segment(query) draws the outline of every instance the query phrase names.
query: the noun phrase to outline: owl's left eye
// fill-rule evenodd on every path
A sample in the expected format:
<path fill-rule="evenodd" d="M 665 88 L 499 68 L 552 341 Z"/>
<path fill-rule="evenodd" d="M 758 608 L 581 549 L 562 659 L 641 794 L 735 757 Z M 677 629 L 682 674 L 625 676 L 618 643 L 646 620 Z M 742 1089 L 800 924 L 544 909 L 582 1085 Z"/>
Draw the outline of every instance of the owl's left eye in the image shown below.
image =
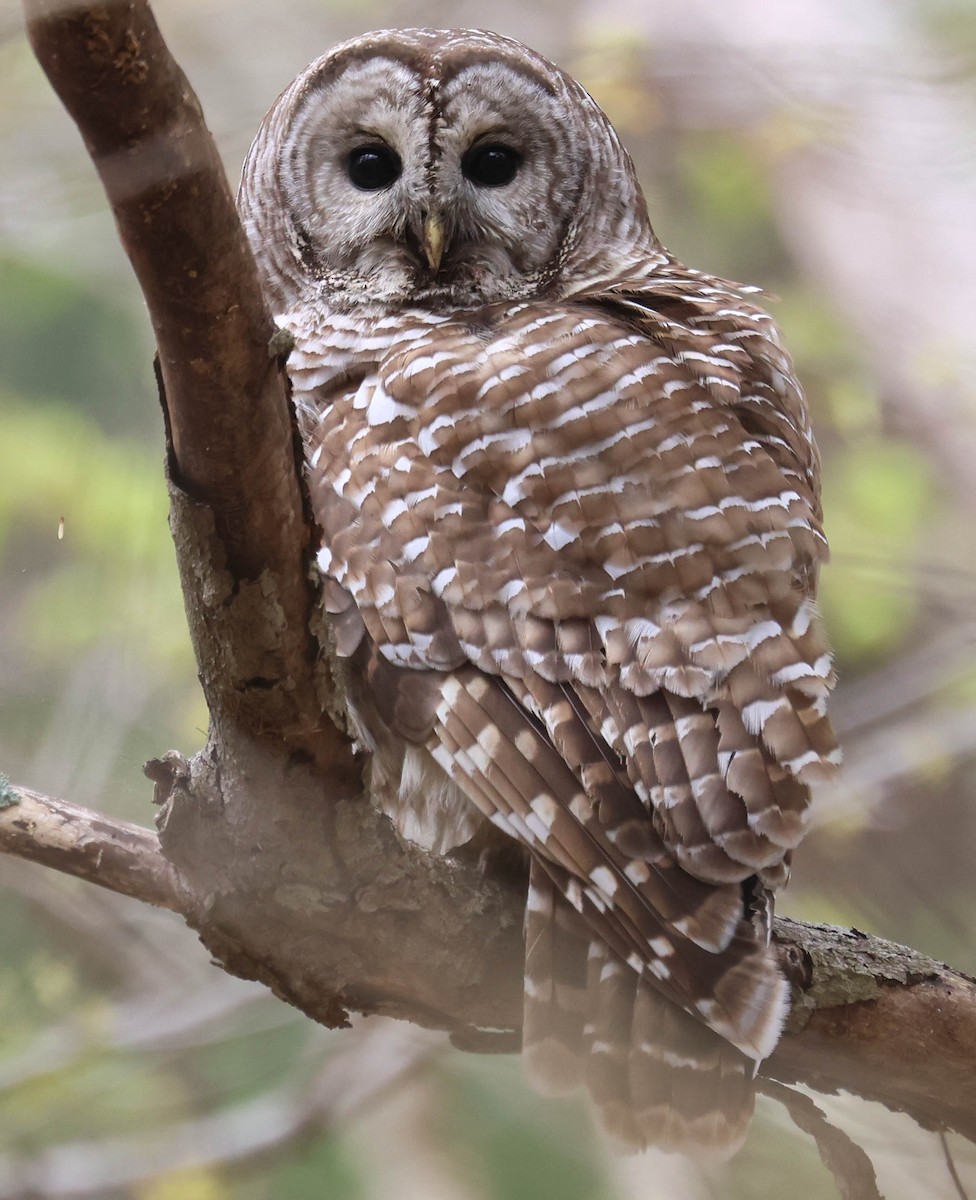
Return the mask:
<path fill-rule="evenodd" d="M 347 158 L 347 172 L 350 180 L 358 189 L 371 191 L 387 188 L 399 178 L 403 166 L 398 155 L 382 142 L 358 147 L 352 150 Z"/>
<path fill-rule="evenodd" d="M 476 147 L 470 150 L 464 155 L 461 165 L 463 175 L 477 185 L 495 187 L 507 185 L 513 180 L 522 162 L 522 156 L 512 147 L 502 144 L 490 144 Z"/>

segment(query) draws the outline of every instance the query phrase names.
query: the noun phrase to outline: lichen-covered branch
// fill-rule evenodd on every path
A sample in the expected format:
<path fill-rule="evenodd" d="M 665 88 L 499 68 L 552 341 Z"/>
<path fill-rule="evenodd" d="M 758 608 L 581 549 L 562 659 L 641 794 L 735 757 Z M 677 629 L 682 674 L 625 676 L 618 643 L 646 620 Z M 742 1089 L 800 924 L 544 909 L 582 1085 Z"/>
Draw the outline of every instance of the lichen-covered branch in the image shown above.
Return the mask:
<path fill-rule="evenodd" d="M 789 1025 L 790 1034 L 764 1066 L 764 1074 L 788 1083 L 801 1082 L 823 1093 L 844 1089 L 908 1113 L 926 1128 L 949 1127 L 976 1141 L 976 981 L 916 951 L 861 932 L 776 919 L 775 934 L 784 967 L 794 987 L 794 1003 Z"/>

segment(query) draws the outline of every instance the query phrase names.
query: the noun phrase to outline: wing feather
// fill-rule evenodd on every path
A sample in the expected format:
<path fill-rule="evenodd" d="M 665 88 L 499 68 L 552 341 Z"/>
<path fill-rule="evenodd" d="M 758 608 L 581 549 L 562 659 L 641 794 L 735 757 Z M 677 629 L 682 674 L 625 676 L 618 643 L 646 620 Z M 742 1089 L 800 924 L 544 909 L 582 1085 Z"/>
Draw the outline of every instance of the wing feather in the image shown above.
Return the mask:
<path fill-rule="evenodd" d="M 342 369 L 357 384 L 315 403 L 324 375 L 312 356 L 294 374 L 310 460 L 309 493 L 324 542 L 319 558 L 340 654 L 354 662 L 371 697 L 369 744 L 402 741 L 425 749 L 472 805 L 532 854 L 527 931 L 526 1048 L 555 1087 L 578 1078 L 573 1055 L 588 1049 L 587 1082 L 611 1125 L 633 1142 L 740 1139 L 751 1105 L 747 1064 L 771 1052 L 786 1012 L 786 988 L 751 910 L 752 877 L 781 884 L 803 830 L 810 783 L 829 776 L 839 754 L 823 710 L 834 674 L 812 595 L 826 547 L 821 527 L 816 455 L 799 392 L 768 319 L 720 281 L 675 274 L 638 293 L 602 294 L 565 305 L 529 302 L 456 318 L 407 312 L 369 372 L 361 362 Z M 688 1065 L 705 1063 L 721 1105 L 704 1106 Z"/>

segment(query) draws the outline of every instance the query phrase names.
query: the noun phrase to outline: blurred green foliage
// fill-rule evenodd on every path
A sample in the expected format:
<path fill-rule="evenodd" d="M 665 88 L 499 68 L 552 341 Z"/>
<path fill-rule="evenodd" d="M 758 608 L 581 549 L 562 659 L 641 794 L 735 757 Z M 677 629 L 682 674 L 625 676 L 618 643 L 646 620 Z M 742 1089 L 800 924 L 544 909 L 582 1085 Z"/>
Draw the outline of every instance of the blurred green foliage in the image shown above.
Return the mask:
<path fill-rule="evenodd" d="M 145 433 L 159 425 L 152 401 L 155 389 L 147 365 L 147 337 L 137 315 L 108 302 L 81 281 L 41 263 L 0 257 L 0 392 L 43 401 L 57 396 L 65 397 L 105 429 Z"/>
<path fill-rule="evenodd" d="M 678 144 L 664 188 L 666 198 L 674 207 L 655 219 L 669 246 L 690 264 L 744 284 L 759 282 L 773 290 L 792 272 L 775 224 L 768 181 L 761 159 L 753 143 L 710 131 L 690 134 Z"/>
<path fill-rule="evenodd" d="M 595 1136 L 577 1105 L 553 1102 L 541 1113 L 537 1101 L 518 1076 L 518 1063 L 497 1060 L 474 1075 L 459 1071 L 448 1077 L 439 1132 L 445 1146 L 464 1146 L 469 1173 L 483 1182 L 484 1200 L 505 1200 L 518 1195 L 532 1196 L 534 1200 L 601 1200 L 606 1184 L 597 1164 Z"/>
<path fill-rule="evenodd" d="M 828 518 L 833 561 L 824 579 L 820 600 L 839 660 L 854 667 L 884 655 L 908 635 L 918 614 L 920 597 L 908 578 L 902 586 L 894 586 L 870 570 L 883 565 L 889 572 L 894 561 L 911 564 L 938 505 L 932 470 L 920 450 L 896 440 L 875 436 L 836 446 L 824 474 L 824 503 Z"/>
<path fill-rule="evenodd" d="M 105 613 L 112 612 L 118 622 L 115 631 L 140 649 L 152 671 L 184 673 L 190 661 L 171 544 L 166 525 L 167 502 L 160 449 L 143 441 L 106 433 L 81 404 L 37 399 L 31 402 L 0 394 L 0 425 L 5 433 L 0 445 L 0 556 L 28 574 L 28 590 L 15 619 L 24 643 L 39 660 L 63 661 L 66 656 L 82 654 L 105 635 Z"/>

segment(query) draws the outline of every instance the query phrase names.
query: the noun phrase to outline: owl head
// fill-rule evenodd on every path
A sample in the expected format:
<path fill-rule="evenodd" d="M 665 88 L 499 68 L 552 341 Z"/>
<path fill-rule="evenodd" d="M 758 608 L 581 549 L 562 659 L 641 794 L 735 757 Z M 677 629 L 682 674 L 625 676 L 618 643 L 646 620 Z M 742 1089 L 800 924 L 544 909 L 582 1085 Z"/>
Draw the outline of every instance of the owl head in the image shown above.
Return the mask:
<path fill-rule="evenodd" d="M 605 115 L 581 86 L 549 62 L 515 41 L 483 31 L 396 30 L 370 34 L 345 43 L 312 64 L 282 93 L 266 117 L 247 157 L 238 204 L 272 304 L 280 311 L 324 298 L 328 303 L 449 304 L 475 307 L 498 301 L 581 293 L 589 280 L 629 282 L 666 260 L 651 230 L 631 161 Z"/>

